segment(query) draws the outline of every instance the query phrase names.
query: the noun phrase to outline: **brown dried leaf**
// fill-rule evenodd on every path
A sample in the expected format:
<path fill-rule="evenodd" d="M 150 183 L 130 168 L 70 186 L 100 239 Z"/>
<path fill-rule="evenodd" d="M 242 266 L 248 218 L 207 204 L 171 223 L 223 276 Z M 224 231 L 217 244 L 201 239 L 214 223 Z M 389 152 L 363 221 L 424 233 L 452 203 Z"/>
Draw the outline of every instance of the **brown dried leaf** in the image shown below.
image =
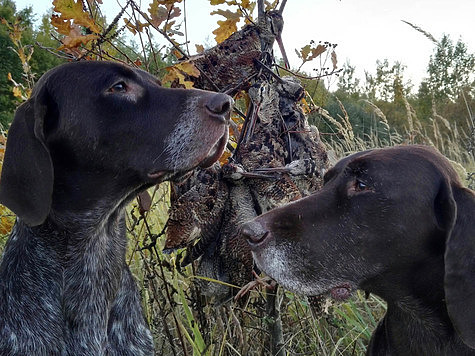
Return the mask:
<path fill-rule="evenodd" d="M 205 51 L 204 46 L 202 45 L 197 44 L 195 45 L 197 53 L 201 54 L 202 53 Z"/>
<path fill-rule="evenodd" d="M 319 56 L 326 51 L 326 47 L 319 44 L 316 48 L 312 48 L 311 53 L 312 53 L 309 59 L 307 60 L 311 60 Z"/>
<path fill-rule="evenodd" d="M 336 70 L 337 68 L 337 56 L 335 51 L 334 50 L 331 54 L 331 59 L 333 67 L 333 70 Z"/>
<path fill-rule="evenodd" d="M 157 0 L 155 0 L 150 4 L 149 9 L 149 13 L 151 18 L 150 20 L 153 25 L 157 27 L 164 21 L 168 18 L 168 11 L 166 7 L 162 6 L 160 6 Z"/>
<path fill-rule="evenodd" d="M 125 26 L 126 24 L 127 29 L 135 35 L 138 32 L 142 32 L 144 28 L 149 26 L 149 24 L 147 23 L 142 23 L 139 21 L 135 24 L 128 20 L 129 19 L 124 18 Z"/>
<path fill-rule="evenodd" d="M 71 28 L 70 33 L 66 37 L 61 40 L 62 44 L 63 45 L 58 48 L 58 50 L 62 50 L 68 48 L 76 48 L 80 46 L 81 44 L 85 45 L 89 42 L 98 38 L 100 36 L 98 36 L 94 34 L 84 35 L 81 34 L 80 27 L 74 24 Z"/>
<path fill-rule="evenodd" d="M 56 28 L 57 32 L 64 35 L 68 35 L 70 33 L 71 29 L 71 20 L 68 20 L 61 17 L 53 14 L 51 18 L 51 24 Z"/>
<path fill-rule="evenodd" d="M 311 50 L 311 46 L 309 45 L 305 45 L 307 46 L 302 47 L 299 53 L 299 56 L 303 61 L 307 61 L 308 55 L 309 55 Z"/>

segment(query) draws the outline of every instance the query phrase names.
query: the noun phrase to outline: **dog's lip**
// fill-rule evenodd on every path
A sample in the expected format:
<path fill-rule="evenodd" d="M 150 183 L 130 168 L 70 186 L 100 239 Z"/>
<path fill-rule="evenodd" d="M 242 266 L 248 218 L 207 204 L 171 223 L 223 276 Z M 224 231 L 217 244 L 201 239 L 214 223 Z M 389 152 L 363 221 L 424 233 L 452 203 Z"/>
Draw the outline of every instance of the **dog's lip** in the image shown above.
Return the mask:
<path fill-rule="evenodd" d="M 188 178 L 192 173 L 194 169 L 198 166 L 202 168 L 208 168 L 219 159 L 222 155 L 226 147 L 228 140 L 228 131 L 226 128 L 223 134 L 216 142 L 213 146 L 208 152 L 204 159 L 203 159 L 194 167 L 180 171 L 173 172 L 168 170 L 163 170 L 151 172 L 147 174 L 148 178 L 156 181 L 160 181 L 171 180 L 175 182 L 179 182 L 184 180 Z"/>
<path fill-rule="evenodd" d="M 197 165 L 202 168 L 207 168 L 209 167 L 219 159 L 222 155 L 226 147 L 226 145 L 228 141 L 228 131 L 226 127 L 224 134 L 221 137 L 215 144 L 208 152 L 207 156 Z"/>
<path fill-rule="evenodd" d="M 331 288 L 329 291 L 330 296 L 335 300 L 339 301 L 343 301 L 349 299 L 352 293 L 352 289 L 353 289 L 350 283 L 342 283 Z"/>

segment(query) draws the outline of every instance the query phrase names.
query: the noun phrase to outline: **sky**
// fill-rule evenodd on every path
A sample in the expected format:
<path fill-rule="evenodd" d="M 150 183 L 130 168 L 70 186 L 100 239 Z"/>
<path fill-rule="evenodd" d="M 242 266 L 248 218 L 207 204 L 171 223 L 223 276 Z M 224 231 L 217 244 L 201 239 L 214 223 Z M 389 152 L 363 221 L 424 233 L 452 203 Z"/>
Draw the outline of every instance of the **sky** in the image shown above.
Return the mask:
<path fill-rule="evenodd" d="M 420 82 L 426 75 L 426 68 L 435 45 L 423 35 L 401 21 L 402 19 L 420 27 L 438 39 L 448 33 L 454 42 L 460 39 L 466 43 L 471 53 L 475 52 L 475 0 L 305 0 L 288 0 L 283 15 L 285 23 L 282 38 L 291 66 L 295 68 L 301 64 L 294 52 L 312 41 L 326 41 L 337 44 L 336 51 L 339 64 L 349 61 L 352 66 L 356 66 L 357 76 L 363 79 L 365 70 L 374 73 L 376 68 L 376 60 L 388 59 L 390 63 L 398 61 L 407 66 L 406 71 L 406 79 L 410 79 L 416 88 Z M 209 0 L 185 0 L 187 17 L 188 38 L 191 44 L 190 49 L 194 49 L 194 44 L 203 44 L 214 45 L 214 36 L 211 32 L 217 27 L 216 22 L 224 17 L 209 14 L 217 7 L 209 5 Z M 18 10 L 31 5 L 35 13 L 42 15 L 52 6 L 52 0 L 15 0 Z M 126 0 L 103 0 L 102 10 L 108 21 L 112 21 L 120 8 L 118 4 L 124 4 Z M 302 69 L 309 73 L 315 68 L 319 67 L 319 62 L 306 64 Z M 142 0 L 142 9 L 147 9 L 151 0 Z"/>

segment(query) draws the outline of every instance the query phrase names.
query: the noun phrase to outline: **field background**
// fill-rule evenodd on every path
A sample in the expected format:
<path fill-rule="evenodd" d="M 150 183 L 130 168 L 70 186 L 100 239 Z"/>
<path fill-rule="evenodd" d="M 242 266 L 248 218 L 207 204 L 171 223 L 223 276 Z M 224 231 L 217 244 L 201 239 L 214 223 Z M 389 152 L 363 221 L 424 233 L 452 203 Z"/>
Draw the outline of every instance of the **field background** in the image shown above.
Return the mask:
<path fill-rule="evenodd" d="M 169 201 L 169 184 L 151 188 L 152 207 L 142 215 L 137 202 L 133 202 L 126 211 L 129 246 L 127 261 L 140 286 L 147 318 L 155 335 L 157 355 L 271 355 L 270 329 L 281 326 L 284 346 L 279 355 L 363 355 L 372 332 L 385 312 L 385 303 L 375 296 L 358 292 L 345 303 L 334 303 L 328 300 L 317 306 L 311 301 L 278 288 L 276 294 L 260 289 L 252 290 L 248 299 L 217 304 L 201 295 L 191 266 L 178 268 L 176 262 L 181 252 L 166 254 L 162 253 Z M 364 80 L 355 77 L 355 68 L 348 64 L 335 63 L 332 55 L 335 47 L 325 42 L 325 51 L 316 55 L 320 38 L 299 50 L 302 63 L 315 60 L 318 76 L 292 69 L 306 88 L 307 94 L 302 104 L 310 123 L 318 127 L 332 162 L 351 153 L 370 148 L 419 143 L 434 146 L 450 159 L 465 184 L 473 189 L 475 185 L 475 133 L 473 109 L 475 105 L 475 57 L 461 40 L 453 41 L 448 34 L 437 39 L 414 24 L 408 24 L 414 28 L 414 35 L 425 35 L 434 45 L 433 55 L 427 59 L 427 76 L 417 89 L 404 76 L 404 64 L 379 60 L 374 71 L 368 71 Z M 3 155 L 9 125 L 16 107 L 27 99 L 34 83 L 42 73 L 63 62 L 85 55 L 88 59 L 119 60 L 145 69 L 157 75 L 165 83 L 176 80 L 187 86 L 182 67 L 179 72 L 174 65 L 180 56 L 172 45 L 162 46 L 155 43 L 164 33 L 174 41 L 180 40 L 179 22 L 172 23 L 174 9 L 181 1 L 153 1 L 157 8 L 164 7 L 169 12 L 166 20 L 152 26 L 133 4 L 108 24 L 99 11 L 101 4 L 95 1 L 56 0 L 56 17 L 46 14 L 35 22 L 32 9 L 18 10 L 13 0 L 0 0 L 0 55 L 4 64 L 0 70 L 0 160 Z M 222 4 L 224 21 L 213 33 L 224 38 L 238 29 L 237 25 L 251 14 L 256 2 L 243 1 L 215 1 Z M 0 205 L 0 251 L 4 245 L 14 222 L 14 215 Z M 68 18 L 64 9 L 67 4 L 80 4 Z M 338 82 L 336 89 L 328 90 L 326 84 L 329 76 Z M 71 22 L 68 29 L 61 28 L 58 21 L 60 17 Z M 150 7 L 150 18 L 155 10 Z M 276 61 L 283 65 L 283 58 Z"/>

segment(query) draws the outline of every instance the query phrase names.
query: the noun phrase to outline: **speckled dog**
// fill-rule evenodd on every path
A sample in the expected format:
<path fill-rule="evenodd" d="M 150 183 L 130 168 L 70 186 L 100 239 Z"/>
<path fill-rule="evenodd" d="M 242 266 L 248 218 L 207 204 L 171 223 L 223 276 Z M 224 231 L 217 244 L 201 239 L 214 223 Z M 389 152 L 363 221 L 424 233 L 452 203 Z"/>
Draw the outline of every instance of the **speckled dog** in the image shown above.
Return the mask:
<path fill-rule="evenodd" d="M 0 268 L 0 355 L 118 355 L 150 355 L 154 354 L 152 336 L 144 319 L 135 282 L 125 262 L 126 241 L 123 208 L 137 193 L 164 180 L 177 179 L 197 166 L 208 166 L 219 158 L 227 141 L 227 124 L 231 102 L 229 96 L 204 91 L 161 88 L 154 76 L 116 63 L 96 62 L 79 62 L 64 65 L 51 70 L 40 79 L 29 100 L 18 108 L 9 133 L 0 185 L 0 201 L 17 214 L 17 220 L 5 249 Z"/>

